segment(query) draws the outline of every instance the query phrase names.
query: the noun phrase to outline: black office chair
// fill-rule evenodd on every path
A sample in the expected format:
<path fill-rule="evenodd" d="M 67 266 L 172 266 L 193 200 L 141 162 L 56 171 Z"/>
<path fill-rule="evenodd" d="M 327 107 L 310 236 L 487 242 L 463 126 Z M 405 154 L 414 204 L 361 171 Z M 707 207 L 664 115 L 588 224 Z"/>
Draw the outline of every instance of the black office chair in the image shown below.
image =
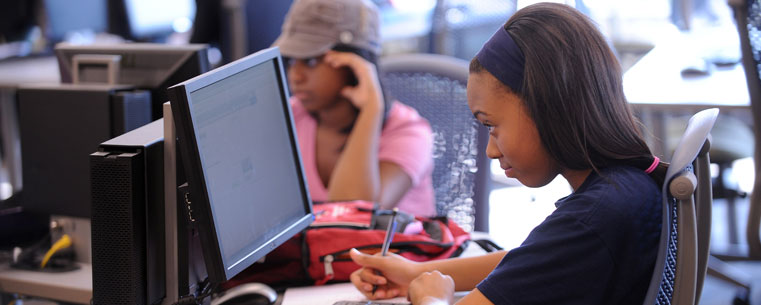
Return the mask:
<path fill-rule="evenodd" d="M 467 105 L 466 88 L 468 73 L 468 62 L 444 55 L 428 54 L 405 54 L 383 57 L 379 63 L 379 70 L 386 94 L 414 108 L 430 122 L 434 135 L 434 167 L 433 180 L 438 215 L 445 215 L 454 220 L 466 230 L 488 231 L 489 161 L 484 152 L 488 141 L 488 131 L 475 121 Z"/>
<path fill-rule="evenodd" d="M 754 123 L 755 146 L 754 158 L 756 178 L 753 193 L 751 197 L 746 230 L 746 237 L 748 248 L 747 256 L 739 259 L 761 261 L 761 179 L 757 179 L 761 171 L 761 79 L 760 75 L 761 71 L 761 0 L 730 0 L 729 3 L 733 10 L 735 16 L 741 43 L 742 59 L 749 91 L 751 109 Z M 713 276 L 742 288 L 735 299 L 733 304 L 761 304 L 761 284 L 752 282 L 744 272 L 718 259 L 714 259 L 710 262 L 708 273 Z"/>
<path fill-rule="evenodd" d="M 691 119 L 673 154 L 662 191 L 664 207 L 662 229 L 657 258 L 653 275 L 644 303 L 646 305 L 663 305 L 667 304 L 690 305 L 697 304 L 701 295 L 708 259 L 711 219 L 711 186 L 710 165 L 708 153 L 710 146 L 709 133 L 715 122 L 718 115 L 718 109 L 708 109 L 695 114 Z"/>

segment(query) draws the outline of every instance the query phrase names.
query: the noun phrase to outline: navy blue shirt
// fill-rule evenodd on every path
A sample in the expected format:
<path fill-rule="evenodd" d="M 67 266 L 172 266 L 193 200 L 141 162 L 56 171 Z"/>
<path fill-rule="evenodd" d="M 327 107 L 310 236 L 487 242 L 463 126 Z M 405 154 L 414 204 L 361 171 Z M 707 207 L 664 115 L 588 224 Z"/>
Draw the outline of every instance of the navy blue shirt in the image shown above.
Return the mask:
<path fill-rule="evenodd" d="M 661 191 L 654 181 L 640 169 L 624 166 L 615 166 L 601 170 L 600 174 L 593 172 L 575 192 L 556 203 L 557 209 L 533 230 L 521 246 L 508 252 L 488 277 L 476 287 L 494 304 L 642 304 L 653 272 L 659 240 L 662 214 Z"/>

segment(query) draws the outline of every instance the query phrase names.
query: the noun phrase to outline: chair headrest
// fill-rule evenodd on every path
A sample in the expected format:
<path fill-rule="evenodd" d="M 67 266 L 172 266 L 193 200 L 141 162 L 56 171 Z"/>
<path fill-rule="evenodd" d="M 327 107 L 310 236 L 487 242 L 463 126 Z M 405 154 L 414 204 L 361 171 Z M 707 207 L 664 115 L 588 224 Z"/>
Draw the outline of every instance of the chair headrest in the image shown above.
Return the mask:
<path fill-rule="evenodd" d="M 716 120 L 720 110 L 716 108 L 712 108 L 701 111 L 696 114 L 689 120 L 688 125 L 675 150 L 671 160 L 671 163 L 667 172 L 665 181 L 670 181 L 671 178 L 692 163 L 697 156 L 706 140 Z"/>

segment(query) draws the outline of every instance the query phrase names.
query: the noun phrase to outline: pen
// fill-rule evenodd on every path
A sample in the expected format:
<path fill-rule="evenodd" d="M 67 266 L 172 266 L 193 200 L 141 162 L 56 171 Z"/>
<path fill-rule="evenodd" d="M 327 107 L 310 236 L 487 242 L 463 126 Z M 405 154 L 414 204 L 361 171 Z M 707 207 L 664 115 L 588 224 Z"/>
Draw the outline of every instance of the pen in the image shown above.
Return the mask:
<path fill-rule="evenodd" d="M 388 224 L 381 251 L 381 256 L 386 256 L 394 235 L 396 226 L 396 222 L 395 219 L 397 215 L 398 208 L 394 208 L 392 211 L 392 215 L 390 220 Z M 378 287 L 377 285 L 373 285 L 372 294 L 374 295 Z"/>

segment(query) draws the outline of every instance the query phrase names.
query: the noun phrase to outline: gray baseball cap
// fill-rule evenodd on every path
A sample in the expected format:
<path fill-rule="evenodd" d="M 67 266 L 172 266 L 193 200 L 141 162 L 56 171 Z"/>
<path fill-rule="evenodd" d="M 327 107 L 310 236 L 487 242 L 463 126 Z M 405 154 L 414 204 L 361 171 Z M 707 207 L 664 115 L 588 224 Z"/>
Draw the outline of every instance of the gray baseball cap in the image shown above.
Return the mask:
<path fill-rule="evenodd" d="M 371 51 L 380 56 L 379 14 L 377 7 L 369 0 L 296 0 L 292 5 L 287 15 L 282 28 L 282 33 L 272 46 L 278 46 L 283 56 L 298 58 L 305 58 L 317 56 L 325 53 L 338 44 L 342 44 Z"/>

